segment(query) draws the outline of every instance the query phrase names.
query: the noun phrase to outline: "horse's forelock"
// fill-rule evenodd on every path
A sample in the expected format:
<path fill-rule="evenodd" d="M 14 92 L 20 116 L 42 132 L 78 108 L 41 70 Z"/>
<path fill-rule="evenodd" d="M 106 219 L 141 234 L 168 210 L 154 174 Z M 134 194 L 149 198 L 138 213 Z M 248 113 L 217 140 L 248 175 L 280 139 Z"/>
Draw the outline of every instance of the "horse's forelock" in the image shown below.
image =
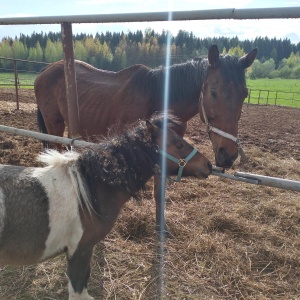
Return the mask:
<path fill-rule="evenodd" d="M 183 129 L 184 127 L 182 123 L 179 119 L 179 118 L 174 115 L 170 113 L 157 113 L 153 115 L 150 120 L 153 124 L 162 129 L 164 124 L 164 120 L 166 119 L 167 126 L 172 129 L 176 128 Z"/>
<path fill-rule="evenodd" d="M 221 71 L 225 79 L 229 81 L 233 81 L 235 83 L 239 84 L 244 83 L 245 79 L 245 71 L 244 69 L 239 62 L 238 58 L 230 55 L 220 56 L 220 63 Z"/>

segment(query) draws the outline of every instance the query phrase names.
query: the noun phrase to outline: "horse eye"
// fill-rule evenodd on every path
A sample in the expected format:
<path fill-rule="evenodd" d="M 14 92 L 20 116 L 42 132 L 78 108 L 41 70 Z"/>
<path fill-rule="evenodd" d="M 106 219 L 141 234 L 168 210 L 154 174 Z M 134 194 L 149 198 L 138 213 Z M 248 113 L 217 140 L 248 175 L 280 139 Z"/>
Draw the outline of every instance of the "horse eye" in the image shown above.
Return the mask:
<path fill-rule="evenodd" d="M 182 149 L 184 147 L 183 143 L 178 143 L 176 146 L 177 149 Z"/>
<path fill-rule="evenodd" d="M 211 95 L 213 98 L 217 98 L 217 94 L 216 91 L 211 91 Z"/>

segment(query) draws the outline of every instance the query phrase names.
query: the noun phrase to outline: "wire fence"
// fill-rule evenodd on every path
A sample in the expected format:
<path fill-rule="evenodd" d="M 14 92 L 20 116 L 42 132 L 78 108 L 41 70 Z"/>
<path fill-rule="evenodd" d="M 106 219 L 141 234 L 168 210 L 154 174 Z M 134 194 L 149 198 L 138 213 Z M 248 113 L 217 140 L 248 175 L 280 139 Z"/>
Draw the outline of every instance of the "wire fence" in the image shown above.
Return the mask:
<path fill-rule="evenodd" d="M 29 76 L 34 71 L 30 71 L 30 67 L 26 68 L 26 70 L 18 70 L 18 63 L 23 66 L 29 64 L 29 66 L 33 64 L 41 65 L 40 70 L 49 63 L 25 60 L 21 59 L 9 58 L 0 57 L 0 64 L 4 70 L 4 72 L 0 74 L 0 85 L 9 86 L 15 86 L 16 98 L 16 102 L 17 110 L 19 110 L 19 88 L 24 87 L 29 87 L 33 86 L 35 78 L 39 72 L 35 71 L 33 76 Z M 12 63 L 13 67 L 13 73 L 11 68 L 6 68 L 6 66 L 10 66 Z M 25 76 L 21 76 L 21 74 L 26 74 Z M 7 74 L 14 74 L 12 76 Z M 20 82 L 20 77 L 22 79 Z M 1 78 L 3 75 L 3 79 Z"/>
<path fill-rule="evenodd" d="M 41 62 L 26 60 L 0 57 L 0 86 L 16 86 L 16 83 L 20 87 L 24 87 L 28 86 L 31 87 L 34 85 L 34 81 L 36 77 L 45 66 L 50 63 Z M 34 71 L 31 66 L 34 64 L 39 66 L 37 68 L 35 65 Z"/>
<path fill-rule="evenodd" d="M 248 97 L 247 102 L 249 104 L 268 105 L 287 106 L 293 107 L 300 108 L 300 93 L 296 92 L 274 91 L 268 90 L 254 89 L 249 89 Z"/>

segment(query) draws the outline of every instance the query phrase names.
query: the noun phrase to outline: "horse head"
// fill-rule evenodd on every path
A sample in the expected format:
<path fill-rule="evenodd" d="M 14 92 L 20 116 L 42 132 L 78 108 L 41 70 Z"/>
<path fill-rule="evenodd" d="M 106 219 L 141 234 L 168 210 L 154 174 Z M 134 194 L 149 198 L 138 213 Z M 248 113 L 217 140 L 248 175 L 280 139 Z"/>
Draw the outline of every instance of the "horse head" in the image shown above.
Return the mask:
<path fill-rule="evenodd" d="M 203 84 L 199 102 L 200 119 L 208 126 L 209 135 L 214 149 L 216 165 L 221 167 L 230 168 L 238 156 L 238 152 L 239 142 L 237 137 L 238 131 L 238 123 L 241 113 L 244 100 L 248 96 L 248 91 L 246 87 L 245 73 L 245 69 L 251 66 L 257 54 L 257 48 L 253 50 L 239 59 L 230 55 L 220 56 L 217 46 L 214 45 L 210 47 L 208 55 L 208 64 L 205 81 Z"/>
<path fill-rule="evenodd" d="M 167 131 L 165 133 L 163 123 L 155 123 L 148 119 L 146 123 L 148 130 L 151 134 L 153 142 L 158 145 L 160 154 L 166 158 L 166 175 L 177 175 L 177 181 L 180 181 L 181 176 L 194 176 L 200 179 L 207 178 L 211 174 L 212 166 L 207 158 L 185 140 L 177 133 L 183 125 L 177 120 L 173 118 L 166 122 L 166 127 Z M 164 139 L 166 136 L 166 141 L 164 144 Z M 163 149 L 165 144 L 165 149 Z"/>

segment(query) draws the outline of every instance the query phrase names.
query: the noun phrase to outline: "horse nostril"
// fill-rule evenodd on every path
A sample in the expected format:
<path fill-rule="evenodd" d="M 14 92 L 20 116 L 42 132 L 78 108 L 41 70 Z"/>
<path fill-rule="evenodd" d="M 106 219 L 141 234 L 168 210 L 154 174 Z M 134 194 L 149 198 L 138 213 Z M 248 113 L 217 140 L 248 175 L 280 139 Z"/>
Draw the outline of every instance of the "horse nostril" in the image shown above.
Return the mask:
<path fill-rule="evenodd" d="M 216 165 L 220 167 L 226 168 L 230 168 L 233 164 L 233 163 L 237 156 L 236 157 L 236 153 L 234 156 L 229 156 L 227 152 L 224 148 L 220 148 L 217 153 L 216 160 Z"/>
<path fill-rule="evenodd" d="M 219 155 L 226 156 L 227 154 L 226 150 L 224 148 L 220 148 L 218 152 L 219 152 Z"/>

